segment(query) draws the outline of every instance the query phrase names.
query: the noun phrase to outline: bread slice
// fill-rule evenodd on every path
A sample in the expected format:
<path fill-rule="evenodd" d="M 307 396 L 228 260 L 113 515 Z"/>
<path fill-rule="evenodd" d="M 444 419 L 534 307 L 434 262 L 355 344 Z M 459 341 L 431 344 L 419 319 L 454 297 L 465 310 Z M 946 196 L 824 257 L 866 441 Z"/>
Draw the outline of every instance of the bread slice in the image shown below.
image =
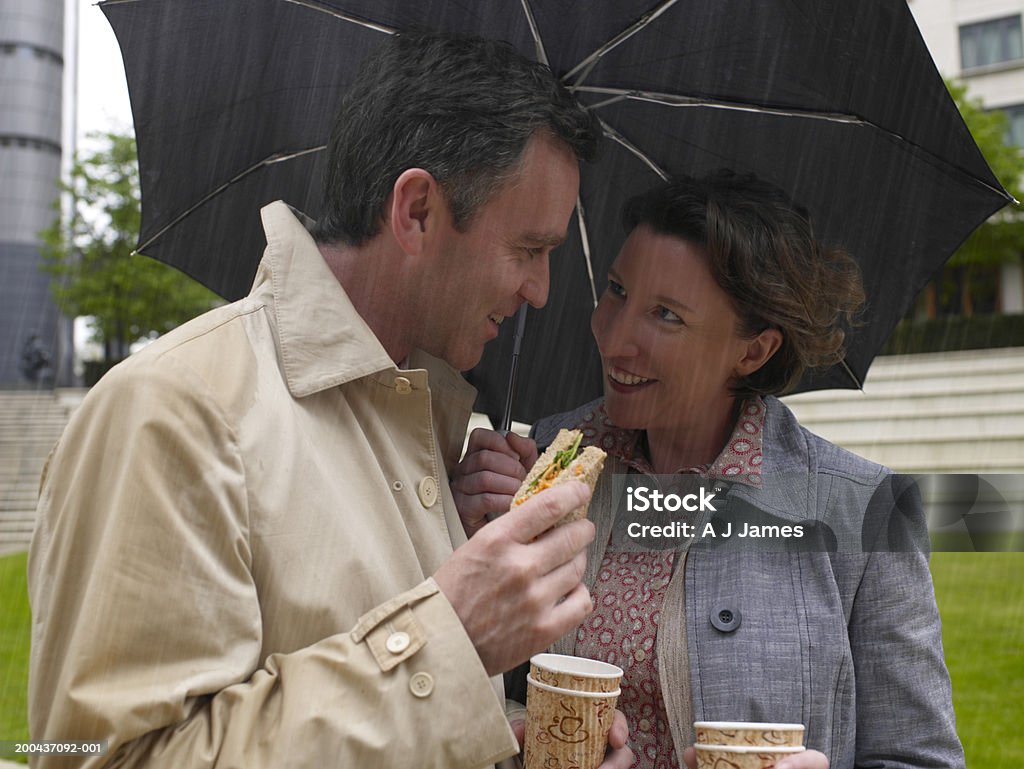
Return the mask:
<path fill-rule="evenodd" d="M 562 429 L 551 444 L 539 458 L 523 482 L 512 503 L 513 508 L 536 494 L 550 487 L 572 480 L 577 480 L 587 483 L 592 492 L 604 465 L 606 454 L 602 449 L 592 446 L 578 448 L 583 435 L 579 431 Z M 586 517 L 588 505 L 584 504 L 560 519 L 556 525 L 560 525 Z M 575 455 L 564 468 L 565 460 L 573 454 Z"/>

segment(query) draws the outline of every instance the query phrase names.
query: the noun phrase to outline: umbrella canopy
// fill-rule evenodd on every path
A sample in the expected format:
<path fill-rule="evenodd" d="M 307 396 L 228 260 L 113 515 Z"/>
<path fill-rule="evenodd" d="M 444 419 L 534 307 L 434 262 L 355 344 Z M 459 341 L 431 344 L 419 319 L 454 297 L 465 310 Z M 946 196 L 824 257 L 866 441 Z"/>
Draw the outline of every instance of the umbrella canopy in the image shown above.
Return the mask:
<path fill-rule="evenodd" d="M 143 203 L 140 251 L 180 268 L 229 299 L 247 293 L 264 245 L 257 208 L 280 198 L 316 217 L 319 213 L 323 152 L 336 106 L 364 56 L 394 30 L 424 28 L 499 37 L 544 62 L 600 118 L 608 137 L 599 160 L 582 168 L 580 201 L 569 241 L 553 256 L 550 303 L 527 317 L 513 418 L 527 422 L 598 396 L 602 389 L 599 361 L 588 324 L 608 268 L 625 237 L 618 215 L 624 200 L 671 174 L 699 174 L 722 167 L 757 174 L 778 184 L 810 210 L 819 238 L 845 247 L 861 264 L 869 303 L 864 325 L 851 330 L 846 361 L 803 382 L 800 389 L 859 386 L 877 352 L 924 284 L 978 224 L 1011 200 L 991 173 L 945 88 L 905 3 L 888 0 L 716 0 L 482 0 L 478 2 L 371 0 L 110 0 L 101 4 L 122 47 L 138 141 Z M 503 411 L 516 325 L 508 322 L 469 377 L 481 391 L 477 409 L 496 416 Z"/>

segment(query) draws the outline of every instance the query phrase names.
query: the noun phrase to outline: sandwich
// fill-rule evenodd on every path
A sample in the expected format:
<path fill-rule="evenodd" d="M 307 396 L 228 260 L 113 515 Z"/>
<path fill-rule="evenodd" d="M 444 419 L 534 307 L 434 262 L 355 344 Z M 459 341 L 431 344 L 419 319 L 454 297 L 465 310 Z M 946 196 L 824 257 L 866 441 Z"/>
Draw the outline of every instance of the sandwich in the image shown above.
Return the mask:
<path fill-rule="evenodd" d="M 521 485 L 512 502 L 512 507 L 518 506 L 531 497 L 552 486 L 572 480 L 584 481 L 593 491 L 604 464 L 606 453 L 593 445 L 581 448 L 582 436 L 581 431 L 561 429 L 551 444 L 538 459 Z M 588 505 L 584 504 L 568 514 L 555 525 L 560 525 L 586 517 Z"/>

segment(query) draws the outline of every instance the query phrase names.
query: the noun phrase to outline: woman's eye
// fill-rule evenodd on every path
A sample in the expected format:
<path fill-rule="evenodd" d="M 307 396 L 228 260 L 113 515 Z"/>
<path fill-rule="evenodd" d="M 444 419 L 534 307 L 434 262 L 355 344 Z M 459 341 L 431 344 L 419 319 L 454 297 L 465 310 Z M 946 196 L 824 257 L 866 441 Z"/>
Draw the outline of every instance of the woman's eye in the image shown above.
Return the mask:
<path fill-rule="evenodd" d="M 624 297 L 626 293 L 624 287 L 616 281 L 609 279 L 607 289 L 609 293 L 619 297 Z"/>
<path fill-rule="evenodd" d="M 681 318 L 674 312 L 664 307 L 660 307 L 657 311 L 657 315 L 660 320 L 676 324 L 682 324 L 683 322 Z"/>

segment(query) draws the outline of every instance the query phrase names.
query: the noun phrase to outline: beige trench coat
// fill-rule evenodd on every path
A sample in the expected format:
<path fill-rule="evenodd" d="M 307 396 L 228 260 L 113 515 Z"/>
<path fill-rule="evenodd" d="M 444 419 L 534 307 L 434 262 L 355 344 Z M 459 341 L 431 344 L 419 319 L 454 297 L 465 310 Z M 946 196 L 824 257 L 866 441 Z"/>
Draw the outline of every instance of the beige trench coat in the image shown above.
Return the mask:
<path fill-rule="evenodd" d="M 474 392 L 453 369 L 420 353 L 399 371 L 352 306 L 304 227 L 280 201 L 261 212 L 269 244 L 249 297 L 206 314 L 160 339 L 108 374 L 83 402 L 52 455 L 44 475 L 29 568 L 33 621 L 30 685 L 30 727 L 33 740 L 107 740 L 108 753 L 81 765 L 168 767 L 482 767 L 517 752 L 505 715 L 499 683 L 489 679 L 457 616 L 430 576 L 465 538 L 448 488 L 448 471 L 458 459 Z M 38 756 L 38 767 L 73 765 L 67 759 Z"/>

